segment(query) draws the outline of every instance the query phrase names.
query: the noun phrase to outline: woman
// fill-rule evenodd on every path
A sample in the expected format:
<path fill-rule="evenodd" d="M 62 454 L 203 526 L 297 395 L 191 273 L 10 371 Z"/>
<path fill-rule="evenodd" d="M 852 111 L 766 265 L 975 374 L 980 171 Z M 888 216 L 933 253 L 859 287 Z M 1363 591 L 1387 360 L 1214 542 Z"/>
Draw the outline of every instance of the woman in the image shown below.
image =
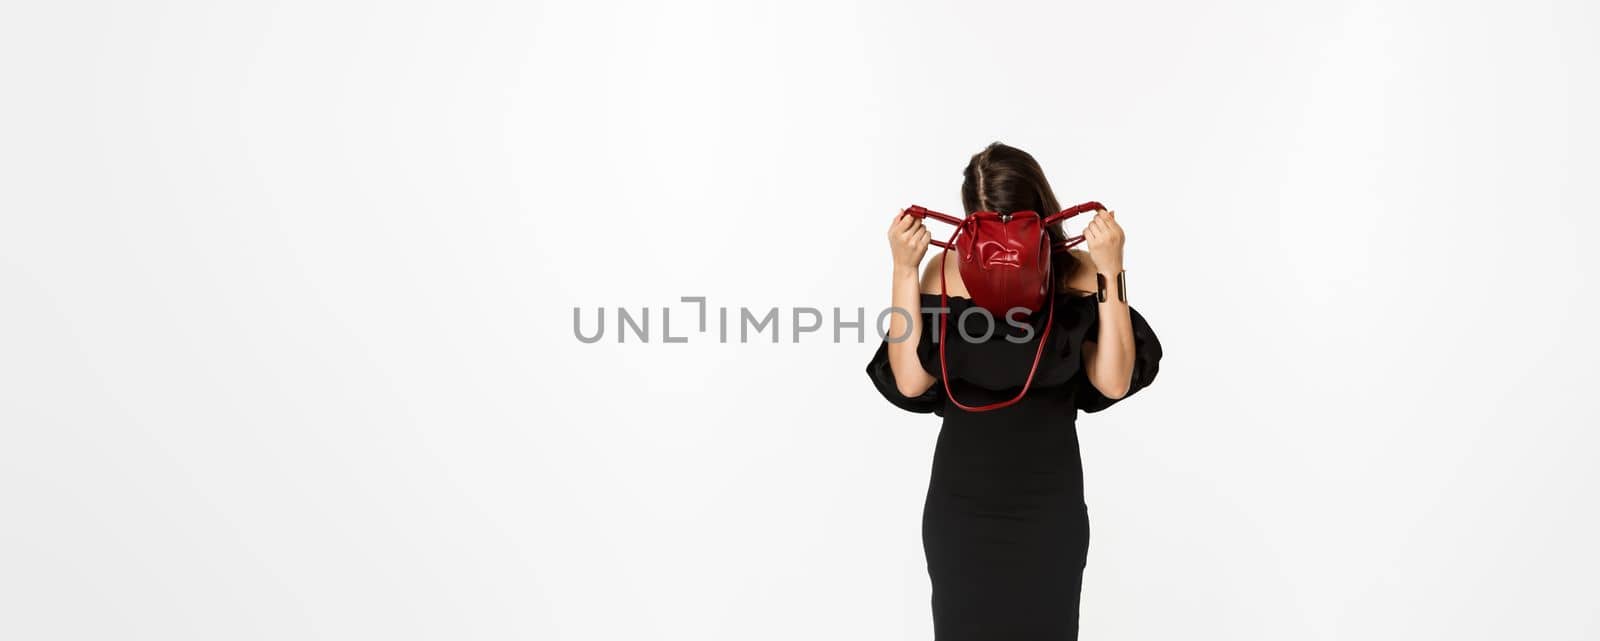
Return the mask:
<path fill-rule="evenodd" d="M 1080 582 L 1086 562 L 1089 532 L 1075 422 L 1077 411 L 1099 412 L 1150 384 L 1156 375 L 1162 347 L 1147 322 L 1128 305 L 1118 277 L 1123 270 L 1123 232 L 1111 211 L 1096 212 L 1085 231 L 1088 250 L 1058 253 L 1051 270 L 1058 279 L 1054 323 L 1028 393 L 1016 404 L 986 412 L 966 412 L 949 401 L 952 394 L 969 407 L 1013 398 L 1032 367 L 1048 309 L 1029 315 L 1030 327 L 968 313 L 965 335 L 958 326 L 965 310 L 973 306 L 962 283 L 954 250 L 917 273 L 932 236 L 918 219 L 898 213 L 888 232 L 894 260 L 893 305 L 911 313 L 891 315 L 888 336 L 868 365 L 868 372 L 883 397 L 902 409 L 942 416 L 924 510 L 922 536 L 933 591 L 931 601 L 936 639 L 1002 641 L 1077 639 Z M 970 159 L 961 192 L 965 211 L 1031 211 L 1047 214 L 1062 210 L 1036 161 L 1026 152 L 995 142 Z M 943 266 L 949 300 L 945 349 L 950 380 L 939 380 L 938 316 L 923 317 L 941 305 L 939 266 Z M 1066 237 L 1059 224 L 1047 230 L 1055 241 Z"/>

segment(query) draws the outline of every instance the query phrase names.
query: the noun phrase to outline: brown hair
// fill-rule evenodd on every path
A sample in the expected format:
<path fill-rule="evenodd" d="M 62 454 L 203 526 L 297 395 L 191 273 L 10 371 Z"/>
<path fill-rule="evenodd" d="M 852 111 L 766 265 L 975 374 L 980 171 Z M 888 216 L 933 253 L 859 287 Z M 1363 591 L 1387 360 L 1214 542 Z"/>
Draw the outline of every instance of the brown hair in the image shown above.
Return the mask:
<path fill-rule="evenodd" d="M 1057 213 L 1062 209 L 1037 161 L 1028 152 L 994 141 L 971 158 L 963 173 L 964 178 L 961 188 L 961 196 L 966 215 L 978 211 L 991 211 L 1003 213 L 1022 211 L 1035 211 L 1042 217 Z M 1073 272 L 1077 261 L 1068 251 L 1055 254 L 1052 270 L 1055 278 L 1062 279 Z M 1046 228 L 1053 241 L 1065 240 L 1066 236 L 1062 223 L 1058 222 Z"/>

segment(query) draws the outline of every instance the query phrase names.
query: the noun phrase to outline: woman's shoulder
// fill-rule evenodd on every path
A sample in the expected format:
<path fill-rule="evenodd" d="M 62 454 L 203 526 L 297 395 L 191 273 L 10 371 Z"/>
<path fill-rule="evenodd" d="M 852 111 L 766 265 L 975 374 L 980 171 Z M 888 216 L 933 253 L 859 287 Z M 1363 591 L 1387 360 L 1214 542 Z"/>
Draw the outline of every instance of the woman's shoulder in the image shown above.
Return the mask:
<path fill-rule="evenodd" d="M 922 293 L 938 295 L 941 291 L 940 266 L 944 267 L 945 274 L 944 291 L 951 296 L 967 297 L 969 294 L 961 278 L 957 253 L 955 249 L 941 250 L 941 254 L 934 254 L 923 268 L 920 281 L 920 289 Z"/>
<path fill-rule="evenodd" d="M 1075 259 L 1071 272 L 1062 276 L 1057 283 L 1059 292 L 1066 296 L 1084 297 L 1094 295 L 1098 290 L 1098 285 L 1095 277 L 1096 267 L 1089 252 L 1075 249 L 1071 249 L 1070 253 Z"/>

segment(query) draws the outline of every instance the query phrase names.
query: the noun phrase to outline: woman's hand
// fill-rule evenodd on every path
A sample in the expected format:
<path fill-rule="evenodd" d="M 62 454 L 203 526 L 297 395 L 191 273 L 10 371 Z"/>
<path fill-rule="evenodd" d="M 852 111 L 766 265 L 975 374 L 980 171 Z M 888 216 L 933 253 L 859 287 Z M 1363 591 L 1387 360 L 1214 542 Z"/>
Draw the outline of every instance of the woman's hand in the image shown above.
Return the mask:
<path fill-rule="evenodd" d="M 1085 229 L 1084 234 L 1090 255 L 1098 272 L 1114 275 L 1123 269 L 1123 251 L 1125 240 L 1124 232 L 1115 219 L 1115 211 L 1103 210 L 1098 212 Z"/>
<path fill-rule="evenodd" d="M 892 253 L 895 272 L 908 272 L 915 277 L 931 241 L 931 233 L 918 218 L 906 214 L 903 208 L 895 217 L 888 231 L 888 238 Z"/>

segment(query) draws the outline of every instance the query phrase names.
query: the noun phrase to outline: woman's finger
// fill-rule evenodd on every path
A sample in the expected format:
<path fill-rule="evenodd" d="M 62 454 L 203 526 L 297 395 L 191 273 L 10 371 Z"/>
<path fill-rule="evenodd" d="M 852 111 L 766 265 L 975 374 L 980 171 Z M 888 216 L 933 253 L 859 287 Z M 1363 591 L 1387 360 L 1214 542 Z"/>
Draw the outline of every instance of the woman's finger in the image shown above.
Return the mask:
<path fill-rule="evenodd" d="M 921 220 L 915 216 L 904 212 L 898 221 L 902 229 L 908 229 L 920 224 L 921 224 Z"/>
<path fill-rule="evenodd" d="M 915 221 L 915 217 L 905 214 L 903 209 L 901 212 L 895 219 L 891 227 L 893 230 L 902 231 L 910 227 Z"/>

